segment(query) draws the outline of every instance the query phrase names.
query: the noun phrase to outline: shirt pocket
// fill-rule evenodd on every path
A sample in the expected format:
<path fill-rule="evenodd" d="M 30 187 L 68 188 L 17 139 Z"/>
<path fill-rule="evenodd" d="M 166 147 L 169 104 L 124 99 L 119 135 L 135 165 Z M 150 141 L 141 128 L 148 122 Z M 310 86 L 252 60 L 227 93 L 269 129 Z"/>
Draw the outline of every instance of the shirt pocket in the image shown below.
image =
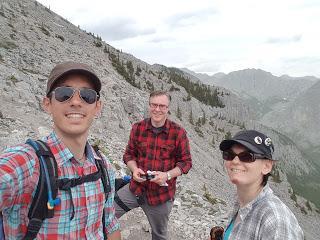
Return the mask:
<path fill-rule="evenodd" d="M 138 162 L 143 163 L 144 161 L 147 157 L 147 146 L 148 146 L 147 142 L 140 142 L 137 144 L 138 156 Z"/>
<path fill-rule="evenodd" d="M 160 147 L 160 159 L 162 160 L 169 159 L 173 159 L 175 156 L 175 146 L 173 145 L 163 145 L 161 146 Z"/>
<path fill-rule="evenodd" d="M 162 145 L 164 146 L 160 146 L 160 152 L 161 170 L 164 171 L 168 171 L 175 167 L 175 146 L 173 145 Z"/>

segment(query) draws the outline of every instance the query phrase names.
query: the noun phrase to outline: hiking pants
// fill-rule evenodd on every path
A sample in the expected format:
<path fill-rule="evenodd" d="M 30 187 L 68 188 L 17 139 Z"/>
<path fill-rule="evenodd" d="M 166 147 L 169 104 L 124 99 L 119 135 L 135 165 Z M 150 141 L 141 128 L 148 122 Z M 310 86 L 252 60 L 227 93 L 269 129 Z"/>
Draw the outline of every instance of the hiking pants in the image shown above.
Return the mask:
<path fill-rule="evenodd" d="M 121 200 L 130 210 L 139 207 L 141 207 L 147 217 L 152 230 L 152 240 L 168 240 L 167 227 L 170 213 L 174 202 L 170 200 L 162 204 L 155 206 L 150 206 L 147 202 L 145 195 L 144 198 L 144 203 L 139 204 L 135 195 L 131 192 L 129 188 L 129 184 L 127 184 L 117 192 L 118 195 Z M 115 202 L 115 207 L 116 217 L 119 218 L 127 212 L 124 210 Z"/>

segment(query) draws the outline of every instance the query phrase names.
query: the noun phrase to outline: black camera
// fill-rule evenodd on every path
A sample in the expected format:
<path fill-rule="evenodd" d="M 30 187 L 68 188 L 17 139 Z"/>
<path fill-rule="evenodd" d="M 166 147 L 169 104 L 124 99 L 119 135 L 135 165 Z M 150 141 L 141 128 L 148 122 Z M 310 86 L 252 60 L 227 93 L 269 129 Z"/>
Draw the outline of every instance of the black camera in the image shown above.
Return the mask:
<path fill-rule="evenodd" d="M 140 177 L 147 180 L 151 180 L 151 179 L 155 178 L 155 176 L 151 171 L 147 171 L 147 173 L 143 175 L 140 175 Z"/>

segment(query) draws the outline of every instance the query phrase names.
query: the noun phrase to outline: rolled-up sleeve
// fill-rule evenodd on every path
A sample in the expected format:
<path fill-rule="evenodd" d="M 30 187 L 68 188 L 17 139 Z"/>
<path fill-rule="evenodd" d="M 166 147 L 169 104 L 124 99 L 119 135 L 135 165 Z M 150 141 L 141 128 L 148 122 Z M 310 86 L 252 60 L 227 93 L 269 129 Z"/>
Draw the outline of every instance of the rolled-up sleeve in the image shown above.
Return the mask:
<path fill-rule="evenodd" d="M 177 140 L 177 147 L 176 162 L 176 166 L 180 168 L 180 169 L 183 174 L 187 174 L 190 169 L 191 169 L 192 165 L 192 160 L 190 150 L 189 139 L 188 139 L 186 131 L 183 129 L 182 128 L 179 132 Z"/>
<path fill-rule="evenodd" d="M 27 184 L 32 181 L 31 176 L 33 176 L 35 167 L 35 161 L 30 154 L 27 154 L 23 146 L 16 146 L 6 150 L 7 151 L 0 156 L 0 211 L 4 211 L 4 210 L 12 207 L 14 201 L 24 199 L 31 196 L 31 191 L 28 191 Z M 38 171 L 34 175 L 38 176 Z"/>

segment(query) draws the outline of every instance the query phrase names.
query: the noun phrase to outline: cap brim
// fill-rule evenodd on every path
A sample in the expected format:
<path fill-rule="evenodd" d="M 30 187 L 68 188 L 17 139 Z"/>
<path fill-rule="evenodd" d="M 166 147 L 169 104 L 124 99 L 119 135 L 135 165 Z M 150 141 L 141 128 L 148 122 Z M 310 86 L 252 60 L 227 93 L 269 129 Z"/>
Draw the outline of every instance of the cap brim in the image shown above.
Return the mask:
<path fill-rule="evenodd" d="M 240 144 L 247 148 L 253 153 L 265 155 L 266 154 L 253 145 L 245 141 L 241 140 L 223 140 L 220 145 L 219 147 L 221 151 L 225 151 L 230 149 L 234 144 Z"/>

